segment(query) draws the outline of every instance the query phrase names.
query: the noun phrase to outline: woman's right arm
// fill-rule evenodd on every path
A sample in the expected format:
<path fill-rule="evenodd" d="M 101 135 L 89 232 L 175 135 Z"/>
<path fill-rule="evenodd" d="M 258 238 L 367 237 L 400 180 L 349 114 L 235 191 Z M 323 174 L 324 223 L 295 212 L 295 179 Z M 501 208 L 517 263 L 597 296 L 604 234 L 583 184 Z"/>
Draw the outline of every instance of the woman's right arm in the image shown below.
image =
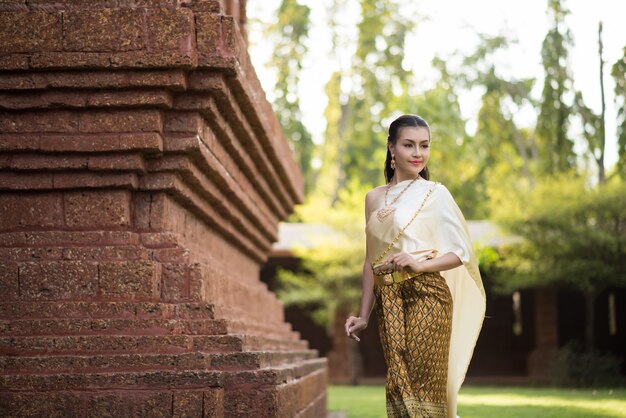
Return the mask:
<path fill-rule="evenodd" d="M 371 264 L 369 247 L 366 243 L 366 255 L 362 272 L 362 292 L 360 309 L 358 317 L 351 316 L 346 320 L 345 328 L 347 336 L 360 342 L 360 340 L 356 333 L 366 328 L 367 326 L 374 302 L 374 295 L 373 291 L 374 283 L 374 276 Z M 366 224 L 369 217 L 371 204 L 374 192 L 371 191 L 367 193 L 365 200 L 365 214 Z"/>

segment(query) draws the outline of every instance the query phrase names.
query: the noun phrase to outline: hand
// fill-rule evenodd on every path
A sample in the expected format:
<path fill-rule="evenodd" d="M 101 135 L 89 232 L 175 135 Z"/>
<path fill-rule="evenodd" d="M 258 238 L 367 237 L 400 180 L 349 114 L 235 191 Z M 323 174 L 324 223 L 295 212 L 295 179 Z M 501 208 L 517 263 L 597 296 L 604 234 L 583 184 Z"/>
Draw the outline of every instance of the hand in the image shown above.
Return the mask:
<path fill-rule="evenodd" d="M 405 271 L 409 270 L 415 273 L 421 273 L 425 271 L 424 264 L 420 261 L 416 261 L 412 256 L 405 252 L 400 252 L 388 257 L 386 261 L 387 263 L 391 263 L 393 265 L 394 271 Z"/>
<path fill-rule="evenodd" d="M 366 328 L 367 326 L 367 321 L 360 317 L 351 316 L 346 320 L 345 329 L 346 333 L 348 337 L 353 339 L 360 342 L 360 338 L 355 334 L 358 332 Z"/>

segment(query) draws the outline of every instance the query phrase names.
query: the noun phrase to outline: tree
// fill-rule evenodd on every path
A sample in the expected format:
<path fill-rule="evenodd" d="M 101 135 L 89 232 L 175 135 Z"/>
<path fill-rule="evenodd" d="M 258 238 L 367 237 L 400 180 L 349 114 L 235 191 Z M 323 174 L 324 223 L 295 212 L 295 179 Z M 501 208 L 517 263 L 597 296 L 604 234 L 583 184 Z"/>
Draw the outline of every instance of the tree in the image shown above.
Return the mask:
<path fill-rule="evenodd" d="M 271 66 L 275 68 L 277 73 L 277 78 L 274 90 L 275 94 L 274 107 L 284 133 L 297 160 L 305 180 L 305 195 L 310 190 L 314 180 L 315 174 L 311 166 L 311 162 L 315 146 L 310 133 L 302 122 L 302 116 L 300 108 L 300 98 L 298 87 L 303 60 L 308 50 L 306 43 L 308 36 L 310 21 L 310 10 L 308 6 L 299 4 L 297 0 L 282 0 L 278 12 L 278 21 L 269 28 L 269 33 L 275 40 Z"/>
<path fill-rule="evenodd" d="M 516 184 L 522 181 L 530 184 L 534 183 L 534 173 L 538 157 L 537 147 L 533 135 L 518 128 L 513 118 L 514 114 L 525 104 L 532 104 L 529 93 L 535 80 L 531 79 L 510 80 L 498 74 L 493 58 L 496 53 L 508 47 L 511 41 L 503 36 L 491 36 L 479 35 L 481 40 L 476 50 L 462 60 L 464 70 L 462 74 L 456 76 L 464 88 L 469 89 L 477 88 L 483 90 L 481 107 L 478 115 L 477 132 L 468 140 L 467 155 L 471 155 L 476 168 L 472 182 L 478 206 L 478 214 L 482 217 L 488 216 L 489 207 L 488 203 L 489 197 L 503 187 L 509 188 L 511 184 Z"/>
<path fill-rule="evenodd" d="M 602 34 L 602 22 L 600 22 L 598 29 L 598 44 L 600 75 L 599 83 L 601 100 L 601 111 L 599 115 L 585 105 L 581 92 L 576 92 L 574 104 L 574 108 L 582 121 L 583 135 L 587 143 L 590 156 L 597 165 L 598 173 L 598 182 L 603 183 L 606 179 L 606 170 L 604 164 L 606 139 L 605 120 L 605 115 L 606 107 L 605 102 L 604 79 L 604 68 Z"/>
<path fill-rule="evenodd" d="M 593 349 L 594 333 L 594 303 L 597 296 L 609 286 L 626 286 L 626 213 L 623 209 L 626 205 L 626 182 L 616 180 L 590 188 L 582 177 L 577 178 L 567 173 L 543 179 L 534 190 L 528 192 L 522 200 L 515 204 L 516 208 L 502 208 L 497 217 L 511 232 L 524 238 L 523 242 L 503 248 L 499 257 L 491 257 L 491 262 L 483 265 L 498 282 L 501 290 L 557 284 L 578 290 L 584 294 L 586 302 L 585 348 L 589 351 Z"/>
<path fill-rule="evenodd" d="M 384 182 L 383 168 L 386 152 L 386 135 L 383 130 L 383 121 L 394 113 L 396 98 L 406 95 L 409 72 L 403 66 L 405 38 L 411 27 L 409 17 L 400 13 L 398 4 L 392 0 L 361 0 L 361 20 L 358 25 L 358 36 L 356 50 L 349 73 L 345 74 L 351 86 L 346 103 L 346 121 L 345 142 L 346 150 L 342 155 L 342 168 L 347 178 L 358 177 L 361 182 L 374 186 Z"/>
<path fill-rule="evenodd" d="M 623 50 L 623 55 L 612 67 L 611 74 L 615 82 L 615 100 L 618 107 L 618 127 L 617 131 L 618 137 L 618 153 L 619 157 L 617 165 L 617 171 L 621 177 L 621 178 L 626 179 L 626 46 Z"/>
<path fill-rule="evenodd" d="M 536 131 L 540 140 L 541 169 L 542 173 L 554 173 L 566 171 L 573 167 L 575 163 L 575 155 L 573 149 L 573 141 L 568 137 L 569 121 L 572 112 L 572 104 L 567 102 L 567 96 L 572 93 L 573 84 L 567 61 L 568 55 L 568 48 L 573 45 L 571 34 L 565 23 L 569 11 L 563 6 L 564 0 L 548 0 L 548 10 L 552 20 L 552 27 L 544 39 L 541 54 L 545 75 L 541 102 Z"/>

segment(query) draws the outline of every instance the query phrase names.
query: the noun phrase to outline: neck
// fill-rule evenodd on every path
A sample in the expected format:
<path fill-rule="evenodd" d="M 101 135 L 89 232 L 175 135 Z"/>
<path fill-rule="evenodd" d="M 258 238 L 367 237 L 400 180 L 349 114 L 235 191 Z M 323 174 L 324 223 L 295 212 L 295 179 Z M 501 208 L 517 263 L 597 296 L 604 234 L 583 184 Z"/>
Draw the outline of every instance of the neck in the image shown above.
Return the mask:
<path fill-rule="evenodd" d="M 393 177 L 390 182 L 391 185 L 394 185 L 406 180 L 412 180 L 416 178 L 415 176 L 410 173 L 404 173 L 397 171 L 396 170 Z M 417 178 L 421 177 L 418 173 Z"/>

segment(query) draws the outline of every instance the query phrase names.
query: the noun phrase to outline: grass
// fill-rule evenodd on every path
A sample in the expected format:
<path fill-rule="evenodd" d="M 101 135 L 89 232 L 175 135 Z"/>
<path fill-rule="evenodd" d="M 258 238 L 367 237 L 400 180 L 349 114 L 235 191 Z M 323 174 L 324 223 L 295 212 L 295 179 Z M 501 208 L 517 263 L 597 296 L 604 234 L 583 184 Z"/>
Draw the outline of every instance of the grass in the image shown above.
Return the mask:
<path fill-rule="evenodd" d="M 460 392 L 458 414 L 461 418 L 626 418 L 626 388 L 614 389 L 568 389 L 546 388 L 463 386 Z M 348 418 L 385 418 L 385 390 L 383 386 L 330 386 L 328 391 L 330 411 L 344 411 L 348 413 Z"/>

